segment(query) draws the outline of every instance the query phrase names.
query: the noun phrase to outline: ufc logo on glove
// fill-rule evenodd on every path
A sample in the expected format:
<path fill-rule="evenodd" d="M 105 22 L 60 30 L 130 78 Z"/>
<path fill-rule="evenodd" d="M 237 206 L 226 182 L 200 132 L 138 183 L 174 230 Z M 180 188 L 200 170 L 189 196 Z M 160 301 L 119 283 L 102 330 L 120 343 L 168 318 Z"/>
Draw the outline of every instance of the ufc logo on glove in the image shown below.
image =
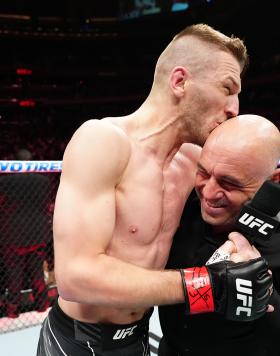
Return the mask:
<path fill-rule="evenodd" d="M 243 306 L 238 306 L 236 309 L 236 315 L 240 315 L 241 312 L 246 313 L 248 317 L 251 316 L 252 300 L 252 281 L 244 279 L 238 278 L 236 280 L 236 289 L 238 293 L 237 294 L 237 299 L 241 300 Z"/>

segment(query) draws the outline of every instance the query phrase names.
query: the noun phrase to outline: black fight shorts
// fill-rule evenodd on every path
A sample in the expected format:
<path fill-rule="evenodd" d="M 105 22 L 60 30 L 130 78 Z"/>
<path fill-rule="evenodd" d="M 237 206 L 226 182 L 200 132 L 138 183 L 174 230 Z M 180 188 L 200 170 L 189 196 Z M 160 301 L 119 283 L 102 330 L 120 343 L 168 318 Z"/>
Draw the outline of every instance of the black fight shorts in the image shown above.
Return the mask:
<path fill-rule="evenodd" d="M 150 356 L 149 339 L 149 320 L 152 313 L 152 309 L 139 321 L 129 324 L 120 325 L 114 324 L 100 324 L 86 323 L 75 320 L 66 315 L 60 308 L 56 301 L 43 323 L 40 334 L 37 351 L 37 356 L 131 356 Z"/>

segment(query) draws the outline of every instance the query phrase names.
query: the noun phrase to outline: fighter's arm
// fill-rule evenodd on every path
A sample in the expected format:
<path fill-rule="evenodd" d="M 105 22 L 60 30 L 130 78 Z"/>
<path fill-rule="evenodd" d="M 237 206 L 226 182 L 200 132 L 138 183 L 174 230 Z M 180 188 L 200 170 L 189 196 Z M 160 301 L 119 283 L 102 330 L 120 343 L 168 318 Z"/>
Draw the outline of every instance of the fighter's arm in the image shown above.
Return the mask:
<path fill-rule="evenodd" d="M 106 124 L 95 122 L 88 122 L 81 127 L 71 140 L 65 152 L 63 163 L 63 170 L 56 200 L 54 216 L 54 240 L 56 277 L 59 293 L 65 299 L 77 302 L 127 308 L 144 307 L 160 304 L 183 302 L 183 291 L 180 273 L 176 271 L 151 271 L 122 261 L 106 254 L 115 226 L 116 214 L 116 205 L 115 190 L 128 163 L 130 152 L 130 144 L 124 133 L 120 132 Z"/>

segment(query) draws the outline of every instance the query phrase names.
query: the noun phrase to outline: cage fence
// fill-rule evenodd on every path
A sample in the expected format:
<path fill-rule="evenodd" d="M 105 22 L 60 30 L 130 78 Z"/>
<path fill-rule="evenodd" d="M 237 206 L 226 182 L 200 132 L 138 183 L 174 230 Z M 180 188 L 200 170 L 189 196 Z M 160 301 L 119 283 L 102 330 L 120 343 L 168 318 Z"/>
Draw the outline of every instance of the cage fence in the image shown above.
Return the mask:
<path fill-rule="evenodd" d="M 52 221 L 55 197 L 59 182 L 61 167 L 61 161 L 0 161 L 0 334 L 7 332 L 24 328 L 41 323 L 57 295 L 54 273 L 54 263 Z"/>

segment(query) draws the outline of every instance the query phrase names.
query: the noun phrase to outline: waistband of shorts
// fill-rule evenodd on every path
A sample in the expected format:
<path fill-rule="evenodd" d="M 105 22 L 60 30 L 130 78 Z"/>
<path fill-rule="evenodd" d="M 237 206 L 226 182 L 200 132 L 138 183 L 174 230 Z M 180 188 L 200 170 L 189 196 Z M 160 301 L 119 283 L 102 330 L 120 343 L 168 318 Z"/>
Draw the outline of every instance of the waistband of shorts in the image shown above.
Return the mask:
<path fill-rule="evenodd" d="M 73 319 L 64 313 L 58 304 L 58 303 L 57 299 L 56 301 L 53 305 L 48 315 L 50 321 L 53 328 L 59 331 L 66 336 L 72 338 L 74 338 L 75 334 L 74 325 L 74 319 Z"/>
<path fill-rule="evenodd" d="M 60 307 L 57 300 L 53 305 L 49 313 L 49 318 L 51 323 L 55 329 L 62 332 L 66 337 L 75 338 L 77 328 L 77 324 L 83 326 L 95 328 L 99 328 L 103 330 L 109 329 L 110 331 L 115 329 L 116 330 L 134 326 L 137 325 L 139 329 L 147 325 L 151 316 L 153 312 L 153 308 L 151 308 L 144 314 L 143 318 L 139 320 L 129 324 L 115 324 L 93 323 L 89 323 L 78 321 L 70 317 L 66 314 L 63 311 Z"/>

